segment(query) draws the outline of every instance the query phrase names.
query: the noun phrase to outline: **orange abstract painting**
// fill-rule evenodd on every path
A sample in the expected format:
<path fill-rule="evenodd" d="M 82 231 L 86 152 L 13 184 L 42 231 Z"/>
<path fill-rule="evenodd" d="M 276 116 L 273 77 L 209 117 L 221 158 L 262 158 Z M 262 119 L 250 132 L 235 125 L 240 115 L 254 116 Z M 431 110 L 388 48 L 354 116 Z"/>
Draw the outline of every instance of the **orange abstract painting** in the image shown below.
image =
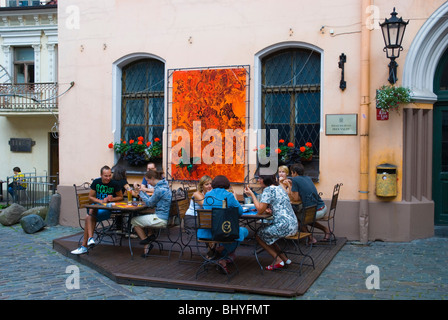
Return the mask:
<path fill-rule="evenodd" d="M 233 142 L 232 154 L 228 154 L 230 149 L 225 147 L 225 138 L 226 132 L 244 132 L 246 127 L 246 84 L 247 70 L 243 68 L 230 68 L 224 69 L 182 70 L 173 72 L 172 107 L 172 130 L 181 129 L 188 131 L 190 138 L 190 163 L 194 162 L 193 166 L 180 165 L 175 163 L 171 164 L 171 174 L 174 180 L 198 180 L 204 175 L 208 175 L 213 178 L 218 175 L 226 175 L 231 182 L 243 182 L 245 174 L 244 156 L 241 152 L 241 145 L 237 146 L 236 138 Z M 178 141 L 173 139 L 172 146 L 174 151 Z"/>

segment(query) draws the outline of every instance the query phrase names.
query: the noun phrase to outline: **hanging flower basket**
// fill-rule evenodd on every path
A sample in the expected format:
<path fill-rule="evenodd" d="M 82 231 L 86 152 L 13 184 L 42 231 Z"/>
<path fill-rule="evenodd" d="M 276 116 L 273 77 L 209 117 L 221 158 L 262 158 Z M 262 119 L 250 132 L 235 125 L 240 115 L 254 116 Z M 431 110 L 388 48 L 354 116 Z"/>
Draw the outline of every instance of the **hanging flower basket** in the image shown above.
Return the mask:
<path fill-rule="evenodd" d="M 377 90 L 376 95 L 376 107 L 385 111 L 394 110 L 398 112 L 398 108 L 400 104 L 405 103 L 409 103 L 413 101 L 411 94 L 411 90 L 400 86 L 393 86 L 389 85 L 387 86 L 383 86 Z"/>

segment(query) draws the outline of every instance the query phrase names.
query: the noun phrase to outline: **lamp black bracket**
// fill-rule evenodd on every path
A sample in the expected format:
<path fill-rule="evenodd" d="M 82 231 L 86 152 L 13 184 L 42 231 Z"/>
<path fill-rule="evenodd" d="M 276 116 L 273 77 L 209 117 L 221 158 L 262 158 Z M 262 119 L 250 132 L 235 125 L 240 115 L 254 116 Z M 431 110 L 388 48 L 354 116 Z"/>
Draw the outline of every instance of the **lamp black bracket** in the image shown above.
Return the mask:
<path fill-rule="evenodd" d="M 397 81 L 398 80 L 397 75 L 397 69 L 398 65 L 395 59 L 391 58 L 388 66 L 389 68 L 389 76 L 388 80 L 390 84 L 395 84 Z"/>
<path fill-rule="evenodd" d="M 345 70 L 346 56 L 343 52 L 339 57 L 339 61 L 338 65 L 341 70 L 341 78 L 339 87 L 343 92 L 346 88 L 346 81 L 344 80 Z"/>

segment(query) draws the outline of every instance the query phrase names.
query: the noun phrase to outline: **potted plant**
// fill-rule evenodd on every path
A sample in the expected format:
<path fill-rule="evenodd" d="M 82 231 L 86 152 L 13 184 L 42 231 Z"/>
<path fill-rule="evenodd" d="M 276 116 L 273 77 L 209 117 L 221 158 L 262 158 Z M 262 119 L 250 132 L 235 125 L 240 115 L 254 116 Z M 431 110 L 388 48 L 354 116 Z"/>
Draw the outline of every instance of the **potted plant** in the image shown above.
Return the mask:
<path fill-rule="evenodd" d="M 279 145 L 275 152 L 278 156 L 278 165 L 287 165 L 291 164 L 296 163 L 302 160 L 306 160 L 311 161 L 313 153 L 312 144 L 307 141 L 306 145 L 300 148 L 296 148 L 292 142 L 286 143 L 284 139 L 279 139 Z M 271 152 L 270 147 L 266 147 L 265 145 L 260 145 L 258 149 L 254 149 L 257 151 L 260 158 L 268 158 Z"/>
<path fill-rule="evenodd" d="M 259 147 L 254 149 L 255 153 L 256 151 L 258 155 L 258 160 L 259 160 L 263 159 L 260 164 L 260 166 L 267 166 L 267 160 L 270 156 L 270 147 L 267 147 L 263 144 L 262 143 Z M 262 163 L 264 164 L 261 164 Z"/>
<path fill-rule="evenodd" d="M 132 139 L 128 141 L 122 140 L 118 143 L 111 143 L 107 146 L 119 154 L 128 162 L 130 166 L 139 166 L 145 164 L 149 161 L 156 158 L 161 158 L 162 154 L 162 145 L 159 138 L 155 138 L 154 144 L 149 141 L 145 143 L 144 138 L 140 136 L 135 140 Z"/>
<path fill-rule="evenodd" d="M 290 164 L 298 162 L 300 159 L 300 151 L 296 148 L 292 142 L 285 144 L 285 140 L 280 138 L 279 142 L 279 146 L 280 147 L 275 150 L 278 155 L 278 160 L 279 164 Z"/>
<path fill-rule="evenodd" d="M 299 148 L 300 152 L 299 156 L 300 154 L 301 161 L 311 161 L 313 156 L 313 152 L 312 143 L 310 142 L 308 142 L 304 145 L 306 146 L 302 146 Z"/>
<path fill-rule="evenodd" d="M 399 104 L 404 103 L 408 103 L 412 102 L 411 94 L 411 90 L 409 88 L 405 88 L 400 86 L 394 86 L 389 85 L 383 86 L 377 90 L 376 97 L 376 107 L 385 111 L 394 110 L 398 111 Z"/>
<path fill-rule="evenodd" d="M 162 154 L 163 148 L 162 143 L 161 143 L 159 138 L 155 138 L 154 141 L 154 143 L 149 142 L 148 149 L 147 147 L 146 152 L 147 154 L 149 159 L 152 160 L 159 158 L 162 158 Z"/>

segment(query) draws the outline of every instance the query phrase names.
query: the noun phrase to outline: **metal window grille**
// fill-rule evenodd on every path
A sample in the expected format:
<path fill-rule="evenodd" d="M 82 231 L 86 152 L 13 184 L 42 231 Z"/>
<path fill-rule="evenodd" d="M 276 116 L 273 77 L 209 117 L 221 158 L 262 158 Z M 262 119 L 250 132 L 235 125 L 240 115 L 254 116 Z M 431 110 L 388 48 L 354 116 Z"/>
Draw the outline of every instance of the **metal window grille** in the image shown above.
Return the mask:
<path fill-rule="evenodd" d="M 289 49 L 273 53 L 262 60 L 262 128 L 266 129 L 266 142 L 270 141 L 269 129 L 277 129 L 279 139 L 294 143 L 296 147 L 303 146 L 307 142 L 312 142 L 314 155 L 318 156 L 319 152 L 320 128 L 320 109 L 321 71 L 320 54 L 309 49 Z"/>
<path fill-rule="evenodd" d="M 142 136 L 148 141 L 152 141 L 156 138 L 162 139 L 164 124 L 164 63 L 154 59 L 143 59 L 135 62 L 123 68 L 122 89 L 122 139 L 128 141 Z"/>

